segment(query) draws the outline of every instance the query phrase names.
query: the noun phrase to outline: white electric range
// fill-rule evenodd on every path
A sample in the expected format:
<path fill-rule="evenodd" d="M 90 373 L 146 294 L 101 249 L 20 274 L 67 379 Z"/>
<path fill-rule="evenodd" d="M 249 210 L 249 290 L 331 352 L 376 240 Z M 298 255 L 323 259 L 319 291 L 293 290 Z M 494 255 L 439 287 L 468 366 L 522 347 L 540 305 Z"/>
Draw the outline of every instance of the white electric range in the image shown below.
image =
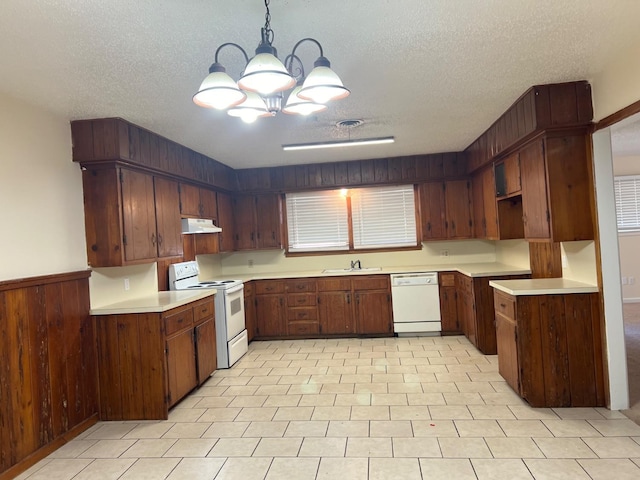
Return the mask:
<path fill-rule="evenodd" d="M 199 269 L 196 261 L 192 261 L 173 264 L 169 266 L 169 290 L 213 289 L 217 291 L 215 297 L 215 313 L 217 360 L 218 368 L 229 368 L 239 360 L 248 350 L 248 338 L 245 323 L 244 300 L 244 288 L 242 280 L 224 279 L 218 279 L 202 281 L 199 277 Z"/>

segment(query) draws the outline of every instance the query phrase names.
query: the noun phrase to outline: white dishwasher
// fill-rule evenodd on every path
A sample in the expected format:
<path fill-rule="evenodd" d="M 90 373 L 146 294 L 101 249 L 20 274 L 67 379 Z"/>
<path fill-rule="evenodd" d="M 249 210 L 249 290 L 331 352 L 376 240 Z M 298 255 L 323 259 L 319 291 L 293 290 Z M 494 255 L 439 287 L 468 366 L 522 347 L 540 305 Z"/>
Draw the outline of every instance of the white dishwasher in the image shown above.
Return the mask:
<path fill-rule="evenodd" d="M 398 336 L 407 335 L 438 335 L 441 331 L 441 322 L 438 280 L 438 272 L 423 272 L 419 273 L 397 274 L 390 275 L 391 283 L 394 331 Z"/>

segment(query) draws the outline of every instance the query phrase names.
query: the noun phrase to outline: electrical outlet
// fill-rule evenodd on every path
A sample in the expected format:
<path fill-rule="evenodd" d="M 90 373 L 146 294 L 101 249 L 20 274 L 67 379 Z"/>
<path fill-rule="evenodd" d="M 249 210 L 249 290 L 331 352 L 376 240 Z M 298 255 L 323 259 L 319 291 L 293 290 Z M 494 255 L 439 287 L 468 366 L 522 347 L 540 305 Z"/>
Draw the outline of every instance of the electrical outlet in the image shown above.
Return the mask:
<path fill-rule="evenodd" d="M 634 285 L 635 283 L 635 277 L 631 276 L 629 277 L 628 278 L 628 284 L 630 285 Z"/>
<path fill-rule="evenodd" d="M 254 264 L 254 260 L 253 259 L 249 259 L 248 262 L 248 266 L 249 268 L 253 268 Z"/>
<path fill-rule="evenodd" d="M 628 283 L 628 278 L 624 276 L 622 276 L 621 279 L 621 284 L 623 285 L 627 285 Z"/>
<path fill-rule="evenodd" d="M 125 291 L 129 291 L 130 289 L 130 283 L 129 278 L 124 278 L 124 289 Z"/>
<path fill-rule="evenodd" d="M 562 253 L 561 256 L 561 264 L 563 268 L 567 268 L 568 266 L 568 262 L 566 254 Z"/>
<path fill-rule="evenodd" d="M 441 250 L 440 252 L 440 256 L 443 257 L 448 257 L 449 255 L 449 251 L 447 250 Z"/>

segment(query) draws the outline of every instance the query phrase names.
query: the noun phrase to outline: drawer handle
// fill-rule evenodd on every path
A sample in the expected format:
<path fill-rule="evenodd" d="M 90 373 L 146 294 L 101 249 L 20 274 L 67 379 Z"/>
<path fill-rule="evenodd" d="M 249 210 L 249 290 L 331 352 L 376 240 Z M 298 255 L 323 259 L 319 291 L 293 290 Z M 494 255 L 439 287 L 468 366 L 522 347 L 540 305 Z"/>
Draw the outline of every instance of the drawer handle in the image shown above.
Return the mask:
<path fill-rule="evenodd" d="M 207 307 L 205 307 L 201 309 L 201 313 L 207 313 L 209 310 L 209 308 Z"/>
<path fill-rule="evenodd" d="M 502 303 L 499 305 L 503 308 L 506 308 L 506 304 Z"/>
<path fill-rule="evenodd" d="M 305 299 L 304 298 L 300 298 L 296 301 L 299 303 L 305 303 Z"/>
<path fill-rule="evenodd" d="M 296 286 L 298 287 L 297 288 L 301 290 L 302 289 L 304 289 L 304 285 L 300 284 Z"/>
<path fill-rule="evenodd" d="M 184 317 L 179 317 L 177 321 L 177 323 L 182 323 L 184 321 Z"/>

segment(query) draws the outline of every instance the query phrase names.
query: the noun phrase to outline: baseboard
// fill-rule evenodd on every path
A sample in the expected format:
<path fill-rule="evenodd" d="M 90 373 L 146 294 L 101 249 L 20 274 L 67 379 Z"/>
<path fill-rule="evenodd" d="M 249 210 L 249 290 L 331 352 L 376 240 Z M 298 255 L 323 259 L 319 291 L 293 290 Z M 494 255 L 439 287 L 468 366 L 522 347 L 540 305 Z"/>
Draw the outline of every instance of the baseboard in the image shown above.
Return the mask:
<path fill-rule="evenodd" d="M 640 303 L 640 297 L 630 297 L 628 298 L 623 298 L 623 303 Z"/>

